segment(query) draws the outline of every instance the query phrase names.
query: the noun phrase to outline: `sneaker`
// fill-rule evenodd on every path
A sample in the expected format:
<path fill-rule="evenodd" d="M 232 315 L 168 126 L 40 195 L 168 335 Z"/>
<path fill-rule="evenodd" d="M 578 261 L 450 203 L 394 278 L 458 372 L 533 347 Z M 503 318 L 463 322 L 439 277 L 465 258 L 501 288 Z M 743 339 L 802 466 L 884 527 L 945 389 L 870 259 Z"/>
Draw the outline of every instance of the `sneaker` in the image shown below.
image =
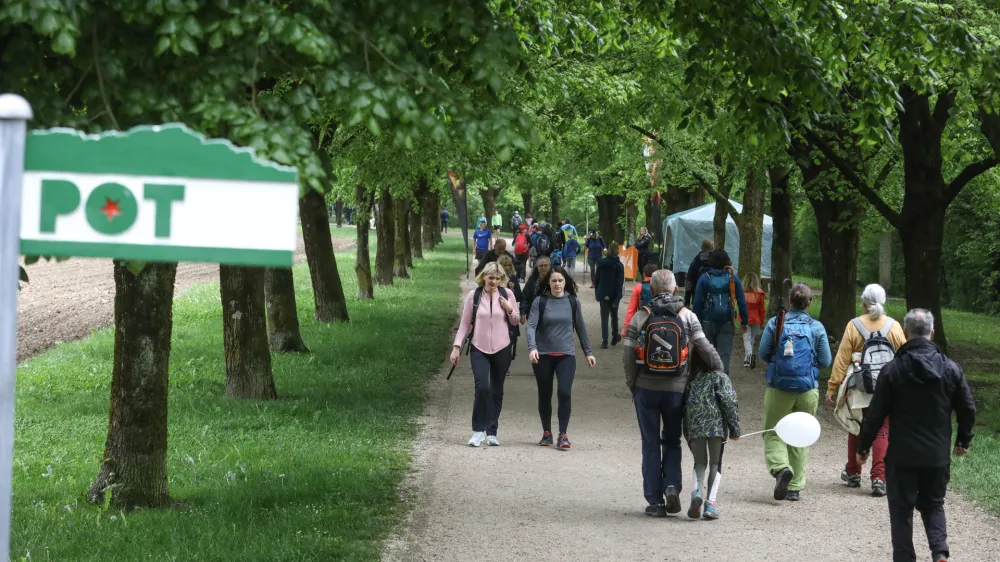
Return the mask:
<path fill-rule="evenodd" d="M 947 562 L 948 558 L 948 554 L 944 552 L 937 552 L 932 555 L 933 562 Z"/>
<path fill-rule="evenodd" d="M 861 484 L 861 478 L 860 474 L 858 475 L 849 475 L 847 481 L 847 488 L 860 488 Z"/>
<path fill-rule="evenodd" d="M 884 497 L 886 494 L 886 485 L 884 480 L 878 479 L 872 479 L 872 490 L 871 495 L 874 497 Z"/>
<path fill-rule="evenodd" d="M 757 360 L 755 353 L 751 355 L 750 365 L 750 369 L 752 370 L 756 368 L 756 364 Z"/>
<path fill-rule="evenodd" d="M 796 491 L 788 490 L 785 500 L 789 501 L 796 502 L 800 501 L 800 491 Z"/>
<path fill-rule="evenodd" d="M 750 361 L 749 359 L 745 359 L 743 366 L 745 368 L 750 368 Z"/>
<path fill-rule="evenodd" d="M 571 448 L 571 444 L 568 438 L 567 434 L 563 433 L 564 434 L 560 434 L 558 439 L 557 444 L 558 449 L 563 450 L 567 450 Z"/>
<path fill-rule="evenodd" d="M 617 334 L 617 333 L 613 335 L 610 346 L 615 346 L 620 342 L 621 342 L 622 338 L 619 334 Z"/>
<path fill-rule="evenodd" d="M 608 349 L 609 347 L 607 342 L 605 341 L 604 340 L 601 344 L 600 348 L 603 349 Z"/>
<path fill-rule="evenodd" d="M 483 442 L 486 438 L 485 432 L 474 432 L 471 438 L 468 442 L 469 446 L 475 447 L 479 447 Z"/>
<path fill-rule="evenodd" d="M 687 515 L 690 519 L 697 519 L 701 518 L 702 508 L 704 501 L 699 491 L 696 491 L 691 494 L 691 501 Z"/>
<path fill-rule="evenodd" d="M 540 446 L 551 446 L 553 443 L 553 437 L 551 432 L 545 431 L 541 439 L 538 444 Z"/>
<path fill-rule="evenodd" d="M 645 508 L 645 514 L 648 516 L 661 518 L 667 516 L 666 511 L 663 504 L 658 504 L 656 505 L 650 505 Z"/>
<path fill-rule="evenodd" d="M 773 496 L 775 500 L 785 500 L 788 494 L 788 486 L 793 476 L 792 471 L 788 468 L 783 468 L 774 475 L 776 481 Z"/>
<path fill-rule="evenodd" d="M 849 482 L 849 475 L 846 469 L 843 469 L 840 475 L 840 479 L 845 483 Z"/>
<path fill-rule="evenodd" d="M 491 446 L 498 446 L 501 444 L 500 443 L 496 435 L 488 435 L 486 439 L 488 445 Z"/>
<path fill-rule="evenodd" d="M 708 501 L 705 506 L 703 518 L 707 520 L 716 520 L 720 518 L 720 512 L 718 508 L 717 503 L 713 501 Z"/>
<path fill-rule="evenodd" d="M 681 512 L 681 504 L 677 488 L 673 486 L 668 486 L 665 493 L 666 498 L 665 507 L 667 513 L 674 514 Z"/>

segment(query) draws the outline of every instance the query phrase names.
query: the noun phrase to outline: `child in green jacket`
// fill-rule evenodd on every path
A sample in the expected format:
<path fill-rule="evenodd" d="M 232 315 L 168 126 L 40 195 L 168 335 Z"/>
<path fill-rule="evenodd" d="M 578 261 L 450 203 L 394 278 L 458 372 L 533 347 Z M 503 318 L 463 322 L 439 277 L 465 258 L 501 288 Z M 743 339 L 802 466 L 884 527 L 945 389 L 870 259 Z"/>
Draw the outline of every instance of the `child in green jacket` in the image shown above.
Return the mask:
<path fill-rule="evenodd" d="M 699 359 L 697 354 L 692 354 L 691 363 L 692 374 L 685 391 L 684 433 L 694 458 L 694 484 L 688 516 L 693 519 L 702 518 L 702 508 L 704 504 L 704 518 L 711 520 L 718 519 L 720 515 L 716 499 L 721 479 L 723 449 L 727 437 L 737 440 L 741 433 L 740 427 L 737 395 L 728 376 L 722 371 L 712 371 Z M 705 489 L 705 477 L 708 469 L 708 487 Z M 707 506 L 704 502 L 707 489 Z"/>

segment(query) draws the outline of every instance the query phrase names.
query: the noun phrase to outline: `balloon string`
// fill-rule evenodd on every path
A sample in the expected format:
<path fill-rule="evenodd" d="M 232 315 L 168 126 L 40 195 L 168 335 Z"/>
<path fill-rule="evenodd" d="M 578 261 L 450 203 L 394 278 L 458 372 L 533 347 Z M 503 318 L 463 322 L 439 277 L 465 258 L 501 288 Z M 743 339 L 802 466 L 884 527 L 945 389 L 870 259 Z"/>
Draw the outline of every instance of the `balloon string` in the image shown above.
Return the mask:
<path fill-rule="evenodd" d="M 772 429 L 764 430 L 740 435 L 741 438 L 751 436 L 768 432 L 772 431 L 776 431 L 773 428 Z"/>

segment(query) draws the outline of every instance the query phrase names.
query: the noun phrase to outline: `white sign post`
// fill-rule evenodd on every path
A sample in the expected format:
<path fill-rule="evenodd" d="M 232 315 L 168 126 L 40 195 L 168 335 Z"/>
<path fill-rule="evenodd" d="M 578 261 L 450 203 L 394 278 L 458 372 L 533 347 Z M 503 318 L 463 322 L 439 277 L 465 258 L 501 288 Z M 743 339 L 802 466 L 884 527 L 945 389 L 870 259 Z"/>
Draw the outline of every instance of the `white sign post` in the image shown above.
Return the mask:
<path fill-rule="evenodd" d="M 17 328 L 17 302 L 19 278 L 19 233 L 24 152 L 27 121 L 33 117 L 30 105 L 23 98 L 13 95 L 0 95 L 0 556 L 7 560 L 9 555 L 10 524 L 12 493 L 12 461 L 13 453 Z"/>
<path fill-rule="evenodd" d="M 9 558 L 12 485 L 19 265 L 19 255 L 103 257 L 142 262 L 200 261 L 253 266 L 291 267 L 296 246 L 299 190 L 297 169 L 258 158 L 253 150 L 237 147 L 225 139 L 209 139 L 181 124 L 142 126 L 126 131 L 89 135 L 67 128 L 25 132 L 32 113 L 28 102 L 17 95 L 0 95 L 0 561 Z"/>

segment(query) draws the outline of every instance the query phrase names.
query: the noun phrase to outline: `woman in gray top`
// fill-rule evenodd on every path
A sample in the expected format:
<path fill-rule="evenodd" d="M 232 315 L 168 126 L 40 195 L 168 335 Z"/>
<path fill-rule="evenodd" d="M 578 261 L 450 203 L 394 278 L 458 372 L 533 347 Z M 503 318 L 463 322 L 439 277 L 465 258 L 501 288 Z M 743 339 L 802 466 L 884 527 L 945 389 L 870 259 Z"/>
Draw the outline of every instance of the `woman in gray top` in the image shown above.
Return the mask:
<path fill-rule="evenodd" d="M 585 324 L 575 282 L 561 266 L 553 266 L 548 277 L 548 284 L 534 301 L 531 306 L 526 335 L 530 358 L 537 383 L 539 400 L 538 407 L 544 434 L 538 445 L 547 446 L 554 444 L 551 428 L 553 381 L 558 381 L 558 403 L 559 435 L 557 445 L 559 449 L 570 449 L 571 445 L 566 434 L 571 411 L 571 391 L 576 368 L 575 347 L 572 334 L 576 331 L 590 367 L 595 367 L 596 361 L 589 343 Z"/>

